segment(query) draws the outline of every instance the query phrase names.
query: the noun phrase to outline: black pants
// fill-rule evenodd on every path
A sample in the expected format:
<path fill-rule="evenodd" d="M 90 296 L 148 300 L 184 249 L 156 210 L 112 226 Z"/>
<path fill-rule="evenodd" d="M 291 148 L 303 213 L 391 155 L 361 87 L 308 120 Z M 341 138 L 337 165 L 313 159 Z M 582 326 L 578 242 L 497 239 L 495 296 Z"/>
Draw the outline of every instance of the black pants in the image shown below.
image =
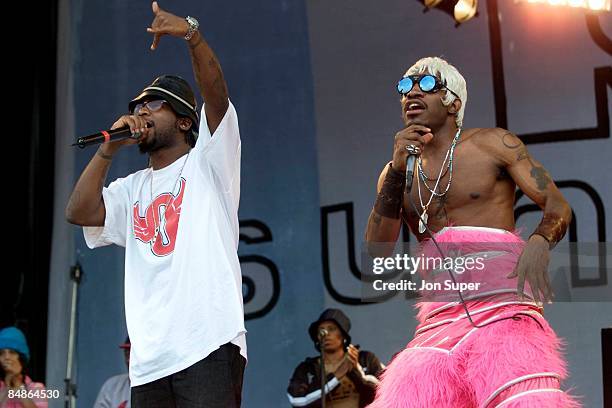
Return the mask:
<path fill-rule="evenodd" d="M 244 370 L 246 361 L 240 354 L 239 346 L 229 343 L 224 345 L 199 362 L 181 371 L 149 383 L 131 388 L 131 408 L 239 408 L 241 404 L 241 396 Z"/>

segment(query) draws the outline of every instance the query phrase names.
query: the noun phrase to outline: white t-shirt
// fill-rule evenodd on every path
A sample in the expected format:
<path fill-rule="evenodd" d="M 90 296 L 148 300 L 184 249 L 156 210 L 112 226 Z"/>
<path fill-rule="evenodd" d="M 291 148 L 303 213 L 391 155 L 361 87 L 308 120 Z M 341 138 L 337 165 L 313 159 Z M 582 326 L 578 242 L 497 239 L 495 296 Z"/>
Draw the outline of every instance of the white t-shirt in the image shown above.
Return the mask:
<path fill-rule="evenodd" d="M 231 342 L 241 347 L 241 353 L 246 359 L 246 346 L 240 265 L 237 253 L 239 236 L 238 209 L 240 190 L 240 167 L 241 147 L 237 115 L 232 103 L 215 132 L 211 137 L 203 106 L 196 147 L 167 167 L 154 171 L 148 168 L 116 180 L 103 190 L 106 215 L 104 227 L 84 227 L 85 241 L 90 248 L 114 244 L 125 247 L 125 307 L 128 332 L 131 340 L 130 375 L 132 386 L 142 385 L 185 369 L 199 361 L 224 344 Z"/>
<path fill-rule="evenodd" d="M 93 408 L 130 408 L 131 404 L 130 381 L 127 373 L 111 377 L 105 382 L 100 390 L 95 402 Z"/>

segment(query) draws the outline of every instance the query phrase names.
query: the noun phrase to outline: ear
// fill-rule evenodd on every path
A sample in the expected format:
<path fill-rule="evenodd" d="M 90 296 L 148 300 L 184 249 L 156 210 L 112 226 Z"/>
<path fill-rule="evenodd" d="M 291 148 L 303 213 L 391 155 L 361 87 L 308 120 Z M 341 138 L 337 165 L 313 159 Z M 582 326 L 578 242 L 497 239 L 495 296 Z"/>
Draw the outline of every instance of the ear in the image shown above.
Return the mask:
<path fill-rule="evenodd" d="M 455 98 L 448 108 L 448 112 L 453 115 L 457 115 L 457 114 L 461 108 L 462 104 L 462 102 L 459 98 Z"/>
<path fill-rule="evenodd" d="M 178 119 L 178 123 L 177 121 L 179 128 L 183 131 L 188 131 L 190 128 L 192 124 L 192 120 L 188 118 L 183 117 L 183 118 Z"/>

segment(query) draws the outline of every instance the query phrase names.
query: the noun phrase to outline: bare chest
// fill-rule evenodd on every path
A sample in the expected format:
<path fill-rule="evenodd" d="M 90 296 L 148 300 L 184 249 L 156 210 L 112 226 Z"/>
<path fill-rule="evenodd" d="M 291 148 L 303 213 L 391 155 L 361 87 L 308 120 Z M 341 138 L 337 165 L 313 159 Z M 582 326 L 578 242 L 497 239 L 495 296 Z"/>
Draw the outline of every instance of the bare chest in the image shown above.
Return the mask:
<path fill-rule="evenodd" d="M 466 214 L 477 215 L 485 209 L 493 208 L 513 199 L 514 189 L 514 183 L 501 167 L 490 158 L 470 146 L 457 146 L 453 159 L 452 167 L 443 163 L 444 157 L 432 157 L 423 159 L 415 174 L 411 191 L 404 196 L 404 211 L 412 228 L 417 224 L 419 215 L 425 215 L 428 219 L 429 225 L 442 227 L 452 223 L 463 222 L 457 218 Z"/>

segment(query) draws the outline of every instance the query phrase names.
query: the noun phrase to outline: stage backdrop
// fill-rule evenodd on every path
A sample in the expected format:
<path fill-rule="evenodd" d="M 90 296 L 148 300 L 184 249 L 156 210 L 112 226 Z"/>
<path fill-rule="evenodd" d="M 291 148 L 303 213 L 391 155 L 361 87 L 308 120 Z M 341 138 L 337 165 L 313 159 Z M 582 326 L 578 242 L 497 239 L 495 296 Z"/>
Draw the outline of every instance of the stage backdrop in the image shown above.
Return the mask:
<path fill-rule="evenodd" d="M 604 203 L 612 201 L 609 177 L 612 152 L 609 124 L 611 70 L 605 36 L 612 37 L 610 14 L 592 19 L 589 31 L 585 12 L 501 1 L 493 26 L 502 37 L 492 54 L 488 12 L 482 3 L 478 17 L 456 29 L 450 17 L 436 10 L 424 14 L 418 1 L 296 0 L 201 2 L 183 0 L 159 4 L 180 15 L 197 16 L 201 29 L 220 59 L 239 118 L 242 138 L 241 242 L 239 251 L 243 268 L 249 354 L 244 386 L 244 407 L 287 407 L 285 389 L 293 368 L 305 357 L 315 353 L 305 329 L 324 307 L 342 307 L 353 320 L 353 340 L 386 361 L 406 344 L 416 327 L 412 301 L 399 295 L 383 303 L 359 305 L 359 251 L 380 170 L 391 157 L 393 135 L 403 127 L 395 84 L 409 65 L 422 56 L 439 55 L 454 63 L 468 80 L 465 127 L 504 126 L 525 137 L 531 151 L 552 174 L 573 207 L 576 239 L 585 242 L 605 241 L 612 231 Z M 49 323 L 47 386 L 64 391 L 70 295 L 69 267 L 78 261 L 85 275 L 79 286 L 74 379 L 78 387 L 78 407 L 91 406 L 103 381 L 125 370 L 119 346 L 126 334 L 123 305 L 123 250 L 119 248 L 86 249 L 81 230 L 67 225 L 62 213 L 71 187 L 96 149 L 74 150 L 67 147 L 74 137 L 109 127 L 127 109 L 127 102 L 160 73 L 180 74 L 194 85 L 187 49 L 180 39 L 163 38 L 156 52 L 148 51 L 151 39 L 145 30 L 152 18 L 148 2 L 61 1 L 59 43 L 57 178 Z M 545 309 L 553 328 L 565 339 L 571 379 L 564 385 L 582 397 L 586 407 L 602 406 L 601 366 L 599 329 L 610 324 L 610 291 L 610 268 L 576 278 L 586 302 L 558 303 Z M 147 166 L 146 159 L 133 148 L 124 150 L 114 161 L 108 181 Z M 528 234 L 540 220 L 524 197 L 517 202 L 518 224 Z M 568 289 L 559 281 L 557 290 Z M 50 407 L 64 404 L 58 399 Z"/>

